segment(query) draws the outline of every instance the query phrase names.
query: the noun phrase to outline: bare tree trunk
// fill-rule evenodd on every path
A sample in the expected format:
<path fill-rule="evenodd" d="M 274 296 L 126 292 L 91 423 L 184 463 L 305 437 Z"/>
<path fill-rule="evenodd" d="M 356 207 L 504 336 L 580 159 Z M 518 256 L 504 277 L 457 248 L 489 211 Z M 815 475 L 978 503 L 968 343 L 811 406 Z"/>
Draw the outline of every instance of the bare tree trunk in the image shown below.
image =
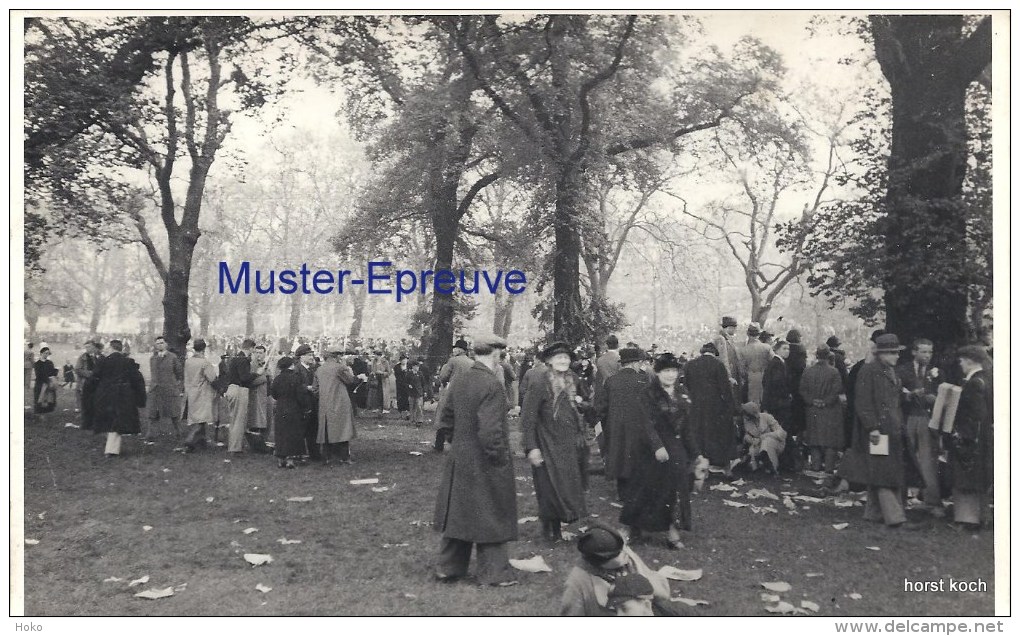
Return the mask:
<path fill-rule="evenodd" d="M 255 331 L 254 321 L 255 305 L 250 299 L 245 305 L 245 335 L 248 336 L 253 335 Z"/>
<path fill-rule="evenodd" d="M 290 302 L 290 312 L 288 337 L 292 339 L 296 337 L 300 332 L 300 325 L 302 305 L 302 294 L 295 293 L 291 295 Z"/>
<path fill-rule="evenodd" d="M 358 287 L 353 294 L 353 315 L 349 335 L 350 338 L 356 338 L 360 337 L 361 330 L 367 293 L 363 285 Z"/>

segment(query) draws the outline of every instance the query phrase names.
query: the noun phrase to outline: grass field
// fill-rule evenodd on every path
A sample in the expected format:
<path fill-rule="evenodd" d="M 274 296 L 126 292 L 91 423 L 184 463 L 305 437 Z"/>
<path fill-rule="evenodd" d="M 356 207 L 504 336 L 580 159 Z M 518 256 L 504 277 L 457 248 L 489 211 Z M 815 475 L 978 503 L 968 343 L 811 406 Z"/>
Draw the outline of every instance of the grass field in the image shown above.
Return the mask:
<path fill-rule="evenodd" d="M 185 456 L 171 450 L 178 444 L 166 437 L 151 447 L 126 437 L 123 457 L 109 460 L 102 455 L 104 438 L 64 425 L 76 421 L 71 391 L 62 391 L 57 412 L 45 416 L 25 415 L 25 537 L 39 542 L 25 547 L 25 612 L 30 616 L 65 615 L 547 615 L 556 614 L 562 583 L 578 555 L 572 543 L 549 545 L 541 540 L 539 523 L 522 523 L 520 540 L 509 547 L 512 559 L 541 554 L 554 572 L 520 575 L 521 585 L 502 589 L 481 588 L 470 581 L 440 585 L 429 578 L 439 539 L 430 526 L 443 457 L 429 449 L 433 428 L 416 429 L 398 419 L 359 418 L 352 466 L 310 465 L 285 472 L 267 455 L 249 455 L 229 460 L 221 447 Z M 684 538 L 687 548 L 675 553 L 655 542 L 635 547 L 650 565 L 704 569 L 701 581 L 671 584 L 674 595 L 709 601 L 697 611 L 704 615 L 765 615 L 761 582 L 786 580 L 793 588 L 781 597 L 797 606 L 802 599 L 818 603 L 821 615 L 986 615 L 994 612 L 993 533 L 960 534 L 941 522 L 919 532 L 891 531 L 861 519 L 862 507 L 838 508 L 829 500 L 789 514 L 780 502 L 757 500 L 749 503 L 775 506 L 779 513 L 762 515 L 722 504 L 729 492 L 707 490 L 693 499 L 695 529 Z M 905 593 L 903 580 L 985 580 L 986 593 Z M 593 476 L 589 502 L 592 513 L 615 524 L 619 510 L 611 505 L 613 490 L 603 477 Z M 757 476 L 739 489 L 743 493 L 753 487 L 810 494 L 817 487 L 804 475 L 785 480 Z M 521 456 L 517 460 L 519 518 L 537 514 L 529 472 Z M 140 589 L 179 587 L 172 597 L 156 600 L 134 598 Z M 271 554 L 274 562 L 254 568 L 242 558 L 246 552 Z M 348 480 L 378 476 L 382 493 Z M 127 581 L 148 575 L 149 582 L 129 589 Z M 289 502 L 288 497 L 313 497 L 309 502 Z M 273 589 L 266 593 L 255 590 L 258 583 Z M 301 543 L 280 544 L 284 537 Z M 848 522 L 842 531 L 831 525 Z"/>

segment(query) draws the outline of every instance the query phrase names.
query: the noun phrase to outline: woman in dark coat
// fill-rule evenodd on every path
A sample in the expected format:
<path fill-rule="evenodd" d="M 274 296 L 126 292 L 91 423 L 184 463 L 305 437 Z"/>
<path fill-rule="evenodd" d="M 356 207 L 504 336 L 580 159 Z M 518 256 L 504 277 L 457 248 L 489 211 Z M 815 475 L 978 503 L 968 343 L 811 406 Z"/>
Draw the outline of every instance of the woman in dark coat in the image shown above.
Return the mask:
<path fill-rule="evenodd" d="M 789 424 L 792 395 L 790 380 L 786 362 L 790 352 L 789 344 L 783 340 L 777 340 L 773 346 L 773 356 L 766 367 L 763 377 L 763 393 L 761 410 L 772 415 L 786 431 Z"/>
<path fill-rule="evenodd" d="M 95 388 L 92 396 L 93 406 L 92 430 L 97 433 L 108 433 L 105 453 L 108 457 L 119 456 L 121 447 L 121 435 L 140 433 L 140 422 L 138 409 L 144 407 L 146 403 L 145 381 L 141 374 L 137 363 L 122 353 L 123 346 L 120 340 L 111 340 L 109 345 L 112 350 L 110 354 L 97 362 L 92 378 Z"/>
<path fill-rule="evenodd" d="M 524 450 L 532 466 L 536 496 L 545 537 L 551 541 L 562 540 L 561 524 L 572 522 L 587 515 L 585 497 L 588 453 L 585 435 L 585 423 L 577 407 L 585 399 L 578 393 L 579 380 L 570 369 L 572 353 L 568 345 L 558 341 L 546 348 L 541 356 L 550 368 L 539 382 L 535 382 L 525 396 L 521 416 Z"/>
<path fill-rule="evenodd" d="M 685 382 L 688 394 L 692 403 L 690 420 L 698 440 L 699 447 L 705 454 L 711 465 L 722 467 L 726 475 L 730 474 L 732 461 L 739 456 L 737 429 L 734 420 L 736 409 L 732 387 L 726 367 L 718 357 L 718 349 L 713 343 L 707 343 L 701 349 L 701 355 L 687 363 L 685 370 Z"/>
<path fill-rule="evenodd" d="M 402 414 L 408 414 L 410 410 L 410 402 L 407 387 L 407 381 L 406 377 L 407 371 L 408 359 L 405 354 L 401 354 L 398 364 L 394 367 L 393 372 L 395 383 L 395 388 L 397 407 L 398 412 Z"/>
<path fill-rule="evenodd" d="M 670 353 L 664 353 L 657 358 L 653 367 L 655 372 L 643 394 L 643 418 L 646 424 L 642 443 L 641 464 L 634 486 L 634 497 L 625 504 L 620 516 L 620 522 L 630 527 L 632 540 L 643 532 L 668 532 L 667 545 L 675 550 L 681 547 L 680 530 L 691 530 L 690 487 L 690 470 L 695 459 L 701 455 L 698 441 L 689 420 L 690 400 L 678 379 L 681 363 Z"/>
<path fill-rule="evenodd" d="M 55 408 L 56 398 L 55 378 L 58 372 L 53 362 L 49 360 L 50 350 L 47 346 L 40 349 L 40 359 L 34 362 L 33 368 L 35 377 L 33 402 L 34 406 L 34 412 L 39 414 L 52 412 Z"/>
<path fill-rule="evenodd" d="M 275 440 L 275 454 L 280 468 L 296 468 L 292 458 L 305 454 L 305 418 L 312 408 L 312 399 L 298 373 L 293 370 L 293 359 L 285 356 L 278 361 L 277 366 L 280 371 L 271 383 L 270 394 L 276 401 L 274 412 Z"/>
<path fill-rule="evenodd" d="M 954 521 L 967 530 L 979 530 L 986 496 L 993 483 L 993 392 L 990 363 L 986 353 L 979 346 L 965 346 L 958 350 L 959 361 L 966 378 L 961 394 L 949 446 L 949 457 L 953 480 Z"/>

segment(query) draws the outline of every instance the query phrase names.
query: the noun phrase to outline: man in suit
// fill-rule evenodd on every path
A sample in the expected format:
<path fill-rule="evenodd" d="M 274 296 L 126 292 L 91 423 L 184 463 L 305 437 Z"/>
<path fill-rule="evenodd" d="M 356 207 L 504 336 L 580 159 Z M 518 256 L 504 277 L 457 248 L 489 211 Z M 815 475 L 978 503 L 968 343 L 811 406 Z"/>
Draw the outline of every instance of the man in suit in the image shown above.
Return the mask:
<path fill-rule="evenodd" d="M 994 471 L 993 458 L 993 404 L 993 379 L 991 375 L 991 361 L 982 347 L 974 345 L 959 347 L 957 353 L 964 376 L 964 382 L 954 423 L 954 430 L 950 439 L 949 456 L 953 477 L 954 522 L 959 530 L 978 531 L 981 526 L 982 514 L 986 512 L 986 499 L 993 484 Z"/>
<path fill-rule="evenodd" d="M 227 452 L 235 455 L 243 452 L 244 436 L 248 421 L 249 401 L 249 391 L 255 378 L 252 368 L 251 356 L 255 346 L 254 340 L 247 338 L 242 341 L 240 352 L 229 359 L 227 364 L 226 379 L 227 388 L 224 397 L 230 416 Z"/>
<path fill-rule="evenodd" d="M 931 366 L 933 354 L 933 344 L 929 339 L 919 338 L 914 341 L 912 348 L 912 359 L 897 366 L 896 372 L 903 386 L 903 403 L 908 450 L 918 469 L 924 482 L 923 499 L 925 506 L 933 516 L 940 518 L 945 514 L 941 506 L 941 496 L 937 473 L 939 446 L 939 433 L 931 430 L 928 425 L 936 398 L 938 369 Z"/>
<path fill-rule="evenodd" d="M 467 354 L 469 347 L 465 339 L 460 338 L 454 344 L 450 358 L 440 370 L 438 378 L 442 386 L 437 405 L 437 422 L 438 426 L 433 447 L 436 452 L 444 452 L 446 442 L 452 442 L 452 429 L 444 425 L 442 420 L 439 416 L 442 412 L 449 392 L 454 380 L 461 374 L 474 366 L 474 362 Z"/>
<path fill-rule="evenodd" d="M 608 478 L 616 479 L 619 500 L 626 503 L 631 497 L 629 482 L 637 473 L 644 458 L 636 456 L 636 450 L 641 447 L 639 436 L 644 434 L 643 409 L 642 396 L 648 382 L 647 376 L 638 370 L 646 358 L 645 353 L 637 348 L 627 347 L 620 352 L 621 370 L 608 379 L 603 387 L 595 394 L 594 417 L 601 423 L 605 444 L 605 473 Z"/>
<path fill-rule="evenodd" d="M 746 400 L 762 405 L 763 381 L 765 370 L 772 357 L 772 348 L 760 339 L 761 332 L 756 324 L 752 323 L 748 328 L 748 341 L 744 346 L 740 356 L 742 373 L 746 383 Z"/>
<path fill-rule="evenodd" d="M 734 338 L 737 322 L 732 316 L 724 316 L 721 320 L 721 329 L 713 338 L 712 342 L 718 352 L 717 356 L 724 366 L 730 379 L 731 384 L 736 390 L 741 385 L 739 356 Z M 740 395 L 739 389 L 735 397 Z"/>
<path fill-rule="evenodd" d="M 607 351 L 597 358 L 595 363 L 596 371 L 594 390 L 597 393 L 609 378 L 616 374 L 621 368 L 619 348 L 619 341 L 616 335 L 609 335 L 606 340 Z"/>
<path fill-rule="evenodd" d="M 318 366 L 311 345 L 303 344 L 294 352 L 299 361 L 294 367 L 301 379 L 303 385 L 311 398 L 312 406 L 311 411 L 304 414 L 305 432 L 305 440 L 309 459 L 318 460 L 322 458 L 317 441 L 319 424 L 318 419 L 318 402 L 319 386 L 316 374 Z"/>

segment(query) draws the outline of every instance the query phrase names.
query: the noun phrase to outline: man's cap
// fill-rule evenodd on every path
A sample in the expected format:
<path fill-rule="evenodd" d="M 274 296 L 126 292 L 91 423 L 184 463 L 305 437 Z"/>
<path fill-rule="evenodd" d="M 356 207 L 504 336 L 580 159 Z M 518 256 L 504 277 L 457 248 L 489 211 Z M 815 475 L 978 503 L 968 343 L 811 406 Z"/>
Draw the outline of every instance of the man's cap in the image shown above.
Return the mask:
<path fill-rule="evenodd" d="M 721 323 L 722 327 L 736 327 L 737 323 L 736 319 L 730 316 L 722 316 Z"/>
<path fill-rule="evenodd" d="M 311 346 L 307 344 L 301 344 L 295 352 L 295 357 L 300 357 L 307 354 L 311 354 L 313 351 Z"/>
<path fill-rule="evenodd" d="M 833 335 L 827 339 L 825 344 L 832 349 L 838 348 L 841 344 L 841 342 L 837 336 Z"/>
<path fill-rule="evenodd" d="M 875 339 L 876 350 L 875 348 L 876 353 L 892 353 L 901 351 L 906 348 L 900 343 L 897 335 L 892 333 L 885 333 Z"/>
<path fill-rule="evenodd" d="M 619 354 L 621 364 L 627 364 L 641 361 L 645 359 L 645 353 L 640 348 L 634 347 L 628 347 L 621 350 Z"/>
<path fill-rule="evenodd" d="M 613 587 L 607 595 L 610 602 L 619 602 L 630 599 L 650 599 L 654 597 L 654 590 L 652 585 L 648 579 L 643 575 L 638 573 L 633 573 L 616 577 Z"/>
<path fill-rule="evenodd" d="M 598 563 L 610 560 L 620 554 L 624 546 L 624 540 L 618 532 L 607 526 L 599 524 L 589 528 L 578 539 L 577 548 L 585 558 Z"/>
<path fill-rule="evenodd" d="M 507 343 L 505 339 L 493 333 L 484 333 L 486 334 L 476 335 L 473 340 L 473 346 L 476 350 L 479 348 L 487 348 L 504 349 L 507 347 Z"/>
<path fill-rule="evenodd" d="M 454 343 L 453 347 L 462 349 L 466 352 L 469 348 L 469 346 L 465 339 L 461 338 Z"/>
<path fill-rule="evenodd" d="M 716 345 L 712 342 L 708 342 L 703 345 L 700 350 L 700 354 L 710 353 L 716 356 L 720 355 L 719 351 Z"/>

